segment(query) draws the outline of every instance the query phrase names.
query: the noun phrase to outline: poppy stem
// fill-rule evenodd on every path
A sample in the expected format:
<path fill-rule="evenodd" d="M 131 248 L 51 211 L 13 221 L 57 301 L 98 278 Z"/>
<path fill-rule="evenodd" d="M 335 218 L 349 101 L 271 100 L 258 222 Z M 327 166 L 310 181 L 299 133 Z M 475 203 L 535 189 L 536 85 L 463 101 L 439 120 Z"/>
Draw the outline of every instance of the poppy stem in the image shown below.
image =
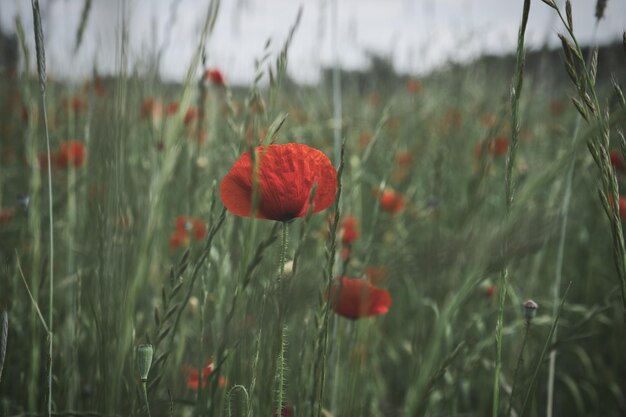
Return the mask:
<path fill-rule="evenodd" d="M 146 381 L 144 381 L 142 382 L 143 394 L 144 400 L 147 412 L 148 417 L 151 417 L 147 393 L 147 386 Z"/>
<path fill-rule="evenodd" d="M 516 388 L 517 376 L 522 364 L 523 353 L 525 348 L 528 336 L 530 326 L 531 322 L 530 320 L 526 320 L 524 334 L 522 343 L 518 357 L 517 364 L 513 375 L 511 393 L 509 399 L 508 411 L 505 416 L 511 416 L 512 409 Z"/>

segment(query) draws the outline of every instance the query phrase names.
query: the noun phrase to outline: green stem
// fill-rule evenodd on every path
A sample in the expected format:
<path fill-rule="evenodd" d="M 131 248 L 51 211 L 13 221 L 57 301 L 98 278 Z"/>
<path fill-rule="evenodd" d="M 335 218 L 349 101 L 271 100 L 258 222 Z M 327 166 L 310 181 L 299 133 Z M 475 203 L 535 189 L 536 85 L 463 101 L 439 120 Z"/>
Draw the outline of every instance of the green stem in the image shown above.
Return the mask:
<path fill-rule="evenodd" d="M 147 412 L 148 417 L 151 417 L 147 393 L 147 386 L 146 381 L 142 381 L 142 386 L 143 390 L 144 400 Z"/>
<path fill-rule="evenodd" d="M 523 354 L 527 340 L 528 335 L 531 321 L 527 320 L 526 322 L 524 335 L 517 362 L 513 377 L 512 384 L 511 392 L 509 400 L 508 410 L 506 414 L 507 417 L 511 416 L 512 406 L 515 394 L 516 388 L 517 377 L 520 367 L 521 369 Z"/>
<path fill-rule="evenodd" d="M 512 121 L 512 134 L 510 147 L 506 162 L 505 183 L 505 194 L 506 216 L 508 219 L 512 207 L 515 190 L 512 183 L 512 175 L 520 129 L 519 122 L 519 114 L 520 96 L 523 83 L 524 57 L 524 40 L 530 7 L 530 0 L 524 0 L 522 19 L 518 34 L 517 54 L 516 71 L 513 90 L 511 95 Z M 504 307 L 506 299 L 506 292 L 508 285 L 508 270 L 505 266 L 500 275 L 499 286 L 500 293 L 498 307 L 498 315 L 496 327 L 496 351 L 493 390 L 492 416 L 497 417 L 499 412 L 500 380 L 500 376 L 502 365 L 502 354 Z M 505 241 L 505 250 L 507 245 Z"/>

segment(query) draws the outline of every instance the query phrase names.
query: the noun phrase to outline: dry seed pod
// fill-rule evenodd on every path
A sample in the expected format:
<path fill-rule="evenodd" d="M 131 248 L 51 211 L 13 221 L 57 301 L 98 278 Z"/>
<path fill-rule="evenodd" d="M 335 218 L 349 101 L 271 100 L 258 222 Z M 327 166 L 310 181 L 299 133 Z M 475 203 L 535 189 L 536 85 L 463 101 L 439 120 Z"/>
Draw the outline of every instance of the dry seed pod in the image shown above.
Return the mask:
<path fill-rule="evenodd" d="M 536 316 L 536 312 L 538 308 L 538 304 L 532 300 L 528 300 L 523 303 L 523 308 L 524 316 L 527 322 L 529 322 Z"/>

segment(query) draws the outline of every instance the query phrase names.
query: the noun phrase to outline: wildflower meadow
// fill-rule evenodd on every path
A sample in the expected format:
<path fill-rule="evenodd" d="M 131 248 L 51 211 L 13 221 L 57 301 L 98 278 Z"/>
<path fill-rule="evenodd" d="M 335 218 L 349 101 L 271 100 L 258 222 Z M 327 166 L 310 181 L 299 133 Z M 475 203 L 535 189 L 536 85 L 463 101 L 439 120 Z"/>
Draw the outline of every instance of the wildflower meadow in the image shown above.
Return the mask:
<path fill-rule="evenodd" d="M 590 10 L 573 8 L 569 0 L 521 0 L 509 3 L 519 11 L 516 51 L 509 56 L 448 65 L 419 76 L 371 69 L 358 75 L 332 67 L 317 85 L 301 85 L 288 78 L 290 48 L 301 18 L 280 23 L 285 35 L 278 53 L 259 50 L 253 83 L 235 86 L 205 45 L 221 15 L 219 0 L 206 1 L 201 29 L 185 79 L 179 83 L 163 82 L 153 68 L 126 66 L 132 51 L 123 47 L 127 28 L 120 26 L 119 69 L 103 74 L 95 65 L 91 78 L 51 79 L 39 1 L 31 0 L 32 14 L 16 16 L 16 63 L 0 70 L 0 417 L 53 416 L 404 417 L 427 416 L 626 416 L 626 249 L 623 226 L 626 211 L 626 98 L 626 32 L 617 43 L 600 47 L 579 44 L 575 17 Z M 561 48 L 536 51 L 526 47 L 526 30 L 531 8 L 548 9 L 563 30 L 553 32 Z M 88 21 L 91 1 L 85 1 L 76 46 Z M 601 25 L 606 1 L 596 1 L 596 25 Z M 24 31 L 24 21 L 32 19 L 34 31 Z"/>

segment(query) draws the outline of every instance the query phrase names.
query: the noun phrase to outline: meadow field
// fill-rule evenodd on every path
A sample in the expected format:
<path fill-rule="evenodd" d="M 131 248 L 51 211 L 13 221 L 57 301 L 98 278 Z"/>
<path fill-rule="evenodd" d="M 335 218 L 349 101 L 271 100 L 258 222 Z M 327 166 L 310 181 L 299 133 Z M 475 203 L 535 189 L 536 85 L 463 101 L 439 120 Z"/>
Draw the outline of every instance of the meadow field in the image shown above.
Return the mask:
<path fill-rule="evenodd" d="M 212 1 L 186 79 L 181 84 L 163 83 L 155 72 L 127 68 L 128 50 L 120 48 L 119 71 L 82 80 L 48 80 L 37 0 L 33 4 L 34 34 L 17 19 L 19 67 L 5 68 L 0 83 L 0 416 L 295 416 L 370 417 L 457 416 L 626 416 L 626 257 L 622 221 L 626 219 L 626 160 L 626 99 L 626 42 L 597 49 L 578 44 L 569 1 L 561 8 L 551 0 L 533 1 L 531 7 L 550 8 L 563 22 L 560 51 L 525 51 L 524 38 L 530 0 L 520 1 L 518 52 L 508 57 L 447 66 L 422 77 L 399 75 L 383 60 L 362 74 L 329 71 L 318 86 L 296 85 L 287 75 L 290 42 L 299 22 L 285 22 L 287 37 L 279 55 L 260 50 L 254 84 L 234 87 L 221 68 L 206 65 L 205 41 L 219 16 L 219 1 Z M 341 98 L 342 120 L 336 117 L 337 98 Z M 29 50 L 29 38 L 37 39 L 36 51 Z M 604 2 L 598 1 L 598 25 Z"/>

